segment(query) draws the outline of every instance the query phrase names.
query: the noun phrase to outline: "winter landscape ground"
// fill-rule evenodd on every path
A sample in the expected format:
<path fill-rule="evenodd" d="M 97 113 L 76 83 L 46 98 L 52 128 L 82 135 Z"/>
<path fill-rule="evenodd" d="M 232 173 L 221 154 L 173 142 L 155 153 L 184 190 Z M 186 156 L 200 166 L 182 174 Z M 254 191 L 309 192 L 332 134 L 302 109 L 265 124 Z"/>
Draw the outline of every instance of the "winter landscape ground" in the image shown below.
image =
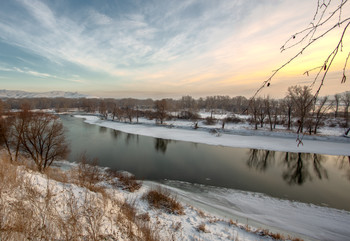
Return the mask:
<path fill-rule="evenodd" d="M 120 172 L 112 172 L 107 168 L 94 166 L 94 162 L 57 162 L 43 173 L 39 173 L 24 157 L 20 165 L 11 163 L 3 152 L 0 168 L 1 189 L 0 206 L 2 217 L 0 221 L 1 240 L 18 240 L 30 238 L 48 240 L 56 239 L 69 240 L 79 240 L 83 239 L 94 240 L 346 240 L 350 235 L 350 212 L 332 208 L 271 197 L 265 194 L 203 185 L 172 180 L 167 180 L 161 183 L 149 181 L 135 181 L 130 173 Z M 322 127 L 317 136 L 303 135 L 303 143 L 298 146 L 296 140 L 296 134 L 278 127 L 272 132 L 265 130 L 253 130 L 249 124 L 226 124 L 224 131 L 220 124 L 210 125 L 200 122 L 197 129 L 193 129 L 193 122 L 182 120 L 169 120 L 161 125 L 145 118 L 140 118 L 137 123 L 129 123 L 107 120 L 98 115 L 82 114 L 73 117 L 83 118 L 86 123 L 105 127 L 133 134 L 149 136 L 160 138 L 233 147 L 240 147 L 293 152 L 302 152 L 349 156 L 350 139 L 344 136 L 344 129 L 339 127 L 330 128 Z M 149 193 L 156 190 L 164 193 L 182 207 L 174 211 L 163 203 L 157 208 L 150 200 Z M 200 117 L 204 118 L 210 114 L 202 112 Z M 226 115 L 215 115 L 218 120 Z M 21 214 L 21 216 L 11 215 L 11 213 Z"/>
<path fill-rule="evenodd" d="M 350 213 L 347 211 L 273 198 L 263 194 L 239 191 L 198 185 L 194 188 L 191 184 L 172 181 L 167 181 L 168 186 L 182 201 L 219 217 L 247 217 L 247 222 L 258 227 L 262 227 L 282 233 L 293 235 L 293 234 L 306 240 L 343 240 L 350 236 L 346 227 L 350 225 Z M 155 125 L 153 120 L 141 119 L 135 124 L 116 122 L 109 120 L 102 120 L 99 116 L 87 115 L 74 115 L 78 118 L 84 118 L 86 123 L 97 125 L 129 133 L 160 138 L 235 147 L 245 147 L 280 151 L 316 153 L 334 155 L 350 156 L 349 139 L 343 136 L 344 128 L 321 128 L 318 136 L 304 136 L 302 145 L 297 145 L 295 133 L 287 132 L 283 130 L 271 132 L 267 130 L 252 130 L 248 124 L 227 124 L 224 131 L 220 130 L 220 124 L 207 126 L 203 122 L 198 129 L 194 130 L 192 121 L 167 121 L 165 125 Z M 209 113 L 201 113 L 203 118 Z M 144 182 L 148 186 L 153 184 L 150 182 Z M 225 116 L 214 116 L 219 119 Z M 252 239 L 260 239 L 259 236 Z"/>

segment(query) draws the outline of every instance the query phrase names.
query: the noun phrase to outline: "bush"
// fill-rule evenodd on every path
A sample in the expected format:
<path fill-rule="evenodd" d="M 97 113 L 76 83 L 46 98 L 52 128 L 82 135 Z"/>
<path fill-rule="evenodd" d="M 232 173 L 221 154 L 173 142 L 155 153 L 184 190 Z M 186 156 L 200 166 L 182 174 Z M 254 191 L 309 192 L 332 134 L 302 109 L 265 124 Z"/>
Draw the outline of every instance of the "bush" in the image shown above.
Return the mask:
<path fill-rule="evenodd" d="M 197 113 L 189 111 L 181 111 L 178 116 L 179 119 L 193 120 L 200 119 L 200 115 Z"/>
<path fill-rule="evenodd" d="M 78 166 L 75 171 L 76 171 L 77 184 L 80 186 L 85 187 L 92 191 L 94 191 L 95 187 L 96 184 L 101 181 L 102 176 L 100 170 L 98 166 L 98 158 L 90 159 L 86 156 L 86 153 L 83 153 L 79 158 L 79 162 Z"/>
<path fill-rule="evenodd" d="M 111 180 L 112 178 L 112 182 L 111 184 L 120 188 L 127 191 L 132 192 L 136 191 L 140 189 L 142 185 L 141 182 L 137 181 L 135 176 L 127 173 L 124 173 L 113 170 L 109 170 L 108 169 L 107 174 Z M 114 178 L 118 178 L 117 182 L 113 180 Z"/>
<path fill-rule="evenodd" d="M 212 125 L 216 124 L 216 119 L 210 117 L 206 117 L 208 118 L 205 118 L 204 124 L 207 125 Z"/>
<path fill-rule="evenodd" d="M 238 124 L 236 123 L 241 123 L 242 121 L 241 119 L 235 116 L 229 116 L 231 117 L 227 117 L 224 119 L 226 123 L 233 123 Z"/>
<path fill-rule="evenodd" d="M 184 209 L 182 205 L 177 201 L 175 197 L 172 197 L 169 190 L 164 189 L 160 187 L 157 187 L 159 188 L 149 190 L 143 197 L 143 199 L 147 200 L 150 206 L 155 208 L 157 209 L 161 209 L 169 213 L 174 214 L 183 215 L 184 213 Z"/>
<path fill-rule="evenodd" d="M 208 231 L 207 232 L 206 227 L 204 223 L 200 223 L 202 224 L 198 225 L 197 230 L 198 232 L 202 232 L 207 233 Z"/>

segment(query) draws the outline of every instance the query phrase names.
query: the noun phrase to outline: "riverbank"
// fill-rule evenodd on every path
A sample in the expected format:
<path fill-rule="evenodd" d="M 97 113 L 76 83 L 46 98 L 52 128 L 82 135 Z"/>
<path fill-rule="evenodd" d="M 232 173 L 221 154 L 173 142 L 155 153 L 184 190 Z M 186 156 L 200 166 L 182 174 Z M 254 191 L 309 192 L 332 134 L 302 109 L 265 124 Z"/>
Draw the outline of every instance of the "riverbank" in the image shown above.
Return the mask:
<path fill-rule="evenodd" d="M 209 213 L 235 220 L 235 217 L 245 217 L 238 220 L 242 223 L 248 223 L 256 227 L 264 227 L 262 224 L 282 230 L 293 234 L 298 233 L 302 238 L 314 240 L 342 240 L 350 235 L 346 227 L 350 224 L 350 216 L 349 212 L 310 204 L 276 198 L 260 193 L 242 191 L 181 182 L 168 180 L 164 184 L 179 196 L 184 202 L 201 209 L 207 210 Z M 214 140 L 220 140 L 221 136 L 210 134 L 208 130 L 204 128 L 195 130 L 191 128 L 190 123 L 183 122 L 181 128 L 181 122 L 174 123 L 173 126 L 158 126 L 150 122 L 143 122 L 144 120 L 140 119 L 138 124 L 121 123 L 103 120 L 101 120 L 97 117 L 92 116 L 87 118 L 92 124 L 118 130 L 125 132 L 138 134 L 145 133 L 155 137 L 164 138 L 162 135 L 176 134 L 175 132 L 182 133 L 193 133 L 199 142 L 206 143 L 206 139 L 200 140 L 200 135 L 212 136 Z M 321 138 L 347 139 L 343 137 L 331 136 L 317 136 L 318 140 L 310 140 L 320 144 L 326 141 Z M 291 145 L 296 145 L 295 138 L 288 137 L 292 140 Z M 275 137 L 267 137 L 262 139 L 266 142 Z M 254 142 L 254 136 L 250 136 L 252 141 L 250 144 L 259 144 Z M 248 134 L 251 132 L 254 133 L 254 130 L 247 130 Z M 83 119 L 87 116 L 79 116 Z M 228 138 L 233 134 L 227 134 Z M 179 135 L 179 139 L 185 137 Z M 229 125 L 228 128 L 233 129 Z M 156 134 L 161 136 L 154 136 Z"/>
<path fill-rule="evenodd" d="M 153 207 L 145 196 L 154 190 L 160 190 L 157 184 L 151 182 L 144 186 L 142 182 L 135 181 L 127 174 L 120 173 L 88 165 L 63 162 L 57 162 L 55 167 L 48 168 L 43 174 L 27 167 L 28 164 L 14 165 L 3 155 L 0 159 L 0 215 L 7 218 L 1 220 L 1 228 L 0 236 L 1 240 L 21 240 L 29 238 L 33 239 L 56 240 L 141 240 L 151 241 L 160 240 L 267 240 L 300 240 L 274 233 L 264 229 L 255 228 L 247 224 L 239 223 L 234 220 L 223 219 L 184 203 L 179 203 L 182 212 L 174 213 L 166 209 Z M 177 197 L 170 196 L 173 201 Z M 134 188 L 129 188 L 131 183 Z"/>
<path fill-rule="evenodd" d="M 199 143 L 222 146 L 259 149 L 300 153 L 312 153 L 332 155 L 339 155 L 350 156 L 350 138 L 342 137 L 339 130 L 335 131 L 325 130 L 328 135 L 306 136 L 302 137 L 302 144 L 298 145 L 297 138 L 297 134 L 285 131 L 277 131 L 253 130 L 249 129 L 245 126 L 232 124 L 227 126 L 225 130 L 221 130 L 216 126 L 204 126 L 194 130 L 191 122 L 181 121 L 170 121 L 165 125 L 157 125 L 150 121 L 145 119 L 140 119 L 138 123 L 131 123 L 117 122 L 109 120 L 101 120 L 101 117 L 90 115 L 74 115 L 75 118 L 84 118 L 86 123 L 92 124 L 121 131 L 132 134 L 148 136 L 158 138 Z"/>

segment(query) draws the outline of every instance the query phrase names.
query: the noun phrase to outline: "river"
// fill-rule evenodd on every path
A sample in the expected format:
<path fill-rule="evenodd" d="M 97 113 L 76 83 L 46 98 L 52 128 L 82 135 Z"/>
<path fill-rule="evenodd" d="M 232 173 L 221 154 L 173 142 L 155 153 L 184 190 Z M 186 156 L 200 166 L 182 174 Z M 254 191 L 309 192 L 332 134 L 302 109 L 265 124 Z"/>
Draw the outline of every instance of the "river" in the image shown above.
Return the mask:
<path fill-rule="evenodd" d="M 139 179 L 160 182 L 175 185 L 173 181 L 189 184 L 201 184 L 212 187 L 217 187 L 262 193 L 273 197 L 340 209 L 350 211 L 350 165 L 348 157 L 323 155 L 308 153 L 294 153 L 238 148 L 215 146 L 155 138 L 129 134 L 114 130 L 84 123 L 83 120 L 67 116 L 60 116 L 67 131 L 67 136 L 72 150 L 69 157 L 69 161 L 76 161 L 81 153 L 86 152 L 90 158 L 98 158 L 100 166 L 108 167 L 117 170 L 123 170 L 132 173 Z M 177 187 L 182 186 L 177 183 Z"/>

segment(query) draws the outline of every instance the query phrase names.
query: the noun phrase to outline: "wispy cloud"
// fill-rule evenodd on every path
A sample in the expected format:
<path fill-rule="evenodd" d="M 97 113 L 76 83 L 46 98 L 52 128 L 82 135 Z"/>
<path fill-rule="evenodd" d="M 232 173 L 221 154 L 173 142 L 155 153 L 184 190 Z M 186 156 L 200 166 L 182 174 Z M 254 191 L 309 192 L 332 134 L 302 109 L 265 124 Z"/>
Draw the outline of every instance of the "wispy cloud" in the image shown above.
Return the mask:
<path fill-rule="evenodd" d="M 295 0 L 276 1 L 264 0 L 243 0 L 221 1 L 201 0 L 179 1 L 143 1 L 141 5 L 138 1 L 100 2 L 98 8 L 89 2 L 84 0 L 79 6 L 75 1 L 62 1 L 54 4 L 50 1 L 32 0 L 19 0 L 6 2 L 12 6 L 0 8 L 0 41 L 30 53 L 49 60 L 51 68 L 45 69 L 38 64 L 30 65 L 28 60 L 22 56 L 15 57 L 23 62 L 14 69 L 5 64 L 2 71 L 15 71 L 40 78 L 49 78 L 87 84 L 84 76 L 95 75 L 88 80 L 97 86 L 102 82 L 102 86 L 131 90 L 156 88 L 157 92 L 168 88 L 187 89 L 204 91 L 205 87 L 209 91 L 214 87 L 226 91 L 234 86 L 253 85 L 260 77 L 261 81 L 284 59 L 291 57 L 289 53 L 281 55 L 278 48 L 291 34 L 308 24 L 315 6 L 311 1 Z M 15 7 L 17 15 L 7 10 Z M 25 69 L 23 63 L 31 68 Z M 50 71 L 56 67 L 59 71 Z"/>
<path fill-rule="evenodd" d="M 14 67 L 10 68 L 6 67 L 1 67 L 0 65 L 0 71 L 11 72 L 15 72 L 27 75 L 35 76 L 36 77 L 50 79 L 54 79 L 65 80 L 78 83 L 85 83 L 87 82 L 80 77 L 81 76 L 75 75 L 74 75 L 70 77 L 61 77 L 47 73 L 39 72 L 32 70 L 28 68 L 22 68 Z"/>

